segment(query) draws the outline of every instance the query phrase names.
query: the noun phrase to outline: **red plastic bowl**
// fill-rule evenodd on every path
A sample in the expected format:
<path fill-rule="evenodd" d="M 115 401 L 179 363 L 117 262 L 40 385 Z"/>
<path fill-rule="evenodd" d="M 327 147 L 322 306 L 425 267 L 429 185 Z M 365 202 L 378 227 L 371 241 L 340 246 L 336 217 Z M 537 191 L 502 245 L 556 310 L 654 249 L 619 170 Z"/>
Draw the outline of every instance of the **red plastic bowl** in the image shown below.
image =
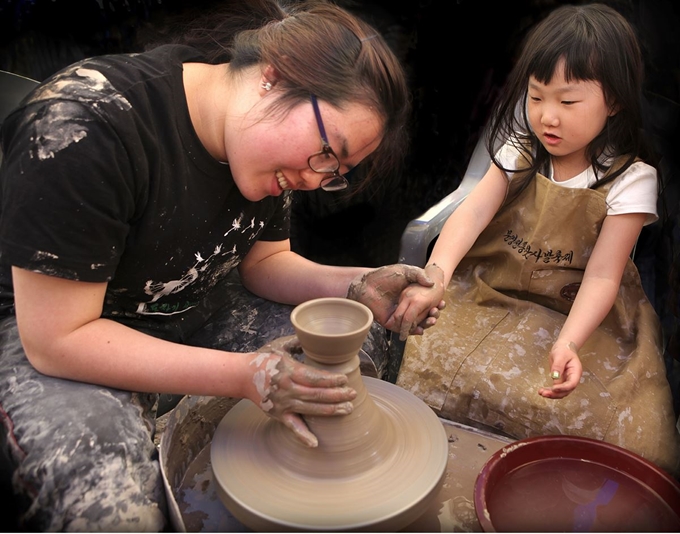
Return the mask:
<path fill-rule="evenodd" d="M 476 479 L 474 494 L 475 511 L 484 532 L 680 532 L 680 483 L 654 464 L 631 452 L 611 444 L 581 437 L 552 435 L 519 440 L 500 449 L 489 458 Z"/>

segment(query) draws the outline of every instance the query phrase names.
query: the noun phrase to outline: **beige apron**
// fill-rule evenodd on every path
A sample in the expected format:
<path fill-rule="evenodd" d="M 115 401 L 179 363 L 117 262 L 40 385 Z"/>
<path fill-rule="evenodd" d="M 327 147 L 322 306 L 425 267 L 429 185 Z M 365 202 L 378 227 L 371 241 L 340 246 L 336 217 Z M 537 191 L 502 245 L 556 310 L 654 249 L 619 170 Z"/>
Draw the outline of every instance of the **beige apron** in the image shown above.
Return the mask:
<path fill-rule="evenodd" d="M 423 336 L 409 336 L 396 384 L 418 395 L 442 417 L 481 428 L 489 427 L 517 439 L 539 435 L 560 434 L 584 436 L 616 444 L 647 458 L 675 475 L 680 472 L 680 441 L 662 354 L 660 321 L 644 293 L 635 264 L 629 259 L 614 308 L 579 351 L 584 373 L 578 388 L 562 400 L 545 399 L 536 392 L 541 386 L 551 386 L 549 352 L 566 319 L 606 213 L 606 191 L 564 188 L 539 175 L 511 206 L 497 214 L 456 270 L 446 293 L 447 305 L 435 327 L 427 330 Z"/>

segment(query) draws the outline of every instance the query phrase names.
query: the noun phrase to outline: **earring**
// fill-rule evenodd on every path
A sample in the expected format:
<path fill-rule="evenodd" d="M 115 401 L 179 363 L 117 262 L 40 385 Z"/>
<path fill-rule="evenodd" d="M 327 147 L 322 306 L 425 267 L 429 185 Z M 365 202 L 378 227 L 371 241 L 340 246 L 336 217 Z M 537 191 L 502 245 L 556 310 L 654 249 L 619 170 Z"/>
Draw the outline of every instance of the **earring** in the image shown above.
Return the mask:
<path fill-rule="evenodd" d="M 270 91 L 272 88 L 272 84 L 269 82 L 262 82 L 260 87 L 267 91 Z"/>

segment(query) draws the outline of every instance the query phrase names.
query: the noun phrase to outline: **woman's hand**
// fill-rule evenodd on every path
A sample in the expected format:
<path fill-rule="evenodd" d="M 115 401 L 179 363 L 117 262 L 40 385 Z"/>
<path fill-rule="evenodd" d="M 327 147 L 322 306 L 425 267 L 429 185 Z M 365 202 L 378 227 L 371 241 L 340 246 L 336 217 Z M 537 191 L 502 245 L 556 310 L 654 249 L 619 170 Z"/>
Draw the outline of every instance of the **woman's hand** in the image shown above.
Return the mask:
<path fill-rule="evenodd" d="M 410 335 L 422 335 L 424 327 L 429 327 L 435 324 L 440 312 L 445 306 L 444 295 L 445 291 L 444 282 L 444 272 L 435 264 L 430 264 L 425 267 L 425 272 L 429 279 L 434 282 L 430 288 L 417 284 L 412 284 L 403 290 L 401 294 L 399 304 L 387 324 L 388 327 L 394 326 L 396 331 L 400 331 L 400 340 L 404 340 Z"/>
<path fill-rule="evenodd" d="M 564 398 L 574 390 L 579 384 L 582 373 L 582 365 L 578 356 L 578 347 L 572 342 L 566 342 L 558 340 L 553 346 L 550 353 L 551 369 L 550 376 L 553 381 L 553 386 L 539 389 L 538 393 L 542 396 L 547 398 L 558 399 Z"/>
<path fill-rule="evenodd" d="M 356 396 L 356 391 L 347 386 L 347 376 L 342 373 L 334 373 L 309 366 L 295 360 L 290 354 L 301 351 L 298 339 L 293 336 L 279 342 L 275 341 L 259 349 L 252 357 L 250 364 L 253 370 L 252 380 L 255 387 L 255 398 L 251 398 L 267 415 L 281 422 L 287 427 L 307 446 L 316 447 L 319 441 L 309 429 L 301 416 L 306 415 L 319 415 L 323 416 L 346 415 L 353 411 L 352 401 Z"/>
<path fill-rule="evenodd" d="M 436 279 L 432 279 L 426 270 L 414 266 L 403 264 L 395 264 L 378 268 L 368 272 L 352 281 L 349 287 L 347 297 L 362 303 L 372 310 L 375 320 L 385 327 L 395 332 L 400 332 L 400 337 L 405 333 L 422 334 L 424 329 L 434 326 L 441 310 L 446 304 L 441 300 L 418 317 L 408 315 L 409 321 L 404 321 L 403 313 L 397 317 L 395 313 L 399 306 L 403 291 L 411 286 L 429 288 L 434 287 Z"/>

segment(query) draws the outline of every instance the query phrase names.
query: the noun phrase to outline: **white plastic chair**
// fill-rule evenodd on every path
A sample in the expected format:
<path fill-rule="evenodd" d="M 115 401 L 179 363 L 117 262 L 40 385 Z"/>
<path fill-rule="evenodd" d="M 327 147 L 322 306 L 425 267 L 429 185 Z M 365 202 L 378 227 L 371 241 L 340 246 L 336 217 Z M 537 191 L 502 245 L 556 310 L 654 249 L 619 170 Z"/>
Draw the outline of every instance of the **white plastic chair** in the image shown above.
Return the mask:
<path fill-rule="evenodd" d="M 424 267 L 434 243 L 447 219 L 477 184 L 489 168 L 491 161 L 485 145 L 486 136 L 482 135 L 478 140 L 460 184 L 455 190 L 443 198 L 418 217 L 410 221 L 402 234 L 398 262 L 402 263 Z"/>

